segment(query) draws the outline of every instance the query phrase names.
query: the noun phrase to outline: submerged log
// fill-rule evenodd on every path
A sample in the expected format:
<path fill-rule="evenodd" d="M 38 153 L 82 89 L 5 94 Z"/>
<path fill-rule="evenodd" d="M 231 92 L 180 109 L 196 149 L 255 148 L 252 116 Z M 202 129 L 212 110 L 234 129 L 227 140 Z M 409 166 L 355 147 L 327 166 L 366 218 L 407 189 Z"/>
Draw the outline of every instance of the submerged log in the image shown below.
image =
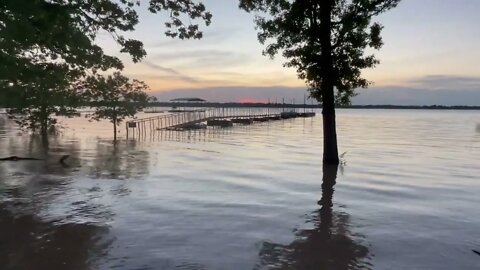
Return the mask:
<path fill-rule="evenodd" d="M 23 157 L 13 156 L 9 156 L 11 157 L 0 158 L 0 161 L 12 161 L 29 160 L 41 160 L 41 159 L 29 157 Z"/>
<path fill-rule="evenodd" d="M 59 163 L 61 163 L 63 165 L 67 165 L 65 162 L 65 160 L 70 156 L 68 155 L 64 155 L 60 158 Z"/>
<path fill-rule="evenodd" d="M 12 156 L 8 156 L 10 157 L 0 158 L 0 161 L 14 161 L 31 160 L 36 160 L 34 161 L 43 160 L 41 159 L 30 157 L 26 157 Z M 70 156 L 68 155 L 64 155 L 59 159 L 59 163 L 65 164 L 65 160 Z"/>

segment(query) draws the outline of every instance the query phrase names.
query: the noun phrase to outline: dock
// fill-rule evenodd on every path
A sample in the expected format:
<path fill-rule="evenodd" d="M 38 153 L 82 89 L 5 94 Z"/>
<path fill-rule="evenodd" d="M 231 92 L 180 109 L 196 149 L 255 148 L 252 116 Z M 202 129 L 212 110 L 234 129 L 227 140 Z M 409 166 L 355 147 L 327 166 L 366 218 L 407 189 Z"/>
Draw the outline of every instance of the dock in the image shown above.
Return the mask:
<path fill-rule="evenodd" d="M 204 126 L 230 127 L 234 124 L 247 125 L 257 122 L 263 122 L 279 120 L 300 117 L 311 117 L 315 116 L 315 112 L 303 113 L 298 113 L 294 111 L 287 111 L 283 108 L 260 108 L 256 107 L 248 108 L 243 108 L 226 107 L 224 108 L 210 108 L 203 110 L 193 110 L 168 114 L 159 116 L 142 118 L 131 120 L 126 122 L 126 132 L 127 138 L 136 136 L 143 137 L 156 132 L 164 130 L 174 130 L 195 129 Z"/>

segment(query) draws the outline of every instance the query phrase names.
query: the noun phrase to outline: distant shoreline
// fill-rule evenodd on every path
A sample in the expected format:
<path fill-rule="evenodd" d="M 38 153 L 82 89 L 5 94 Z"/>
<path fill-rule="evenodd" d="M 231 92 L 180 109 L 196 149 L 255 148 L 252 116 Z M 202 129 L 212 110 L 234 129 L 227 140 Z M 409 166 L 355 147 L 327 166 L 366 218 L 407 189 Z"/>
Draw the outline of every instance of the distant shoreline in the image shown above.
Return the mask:
<path fill-rule="evenodd" d="M 196 107 L 219 108 L 223 107 L 230 108 L 276 108 L 317 109 L 321 109 L 322 105 L 302 104 L 291 104 L 269 103 L 237 103 L 233 102 L 225 103 L 215 102 L 193 103 L 162 102 L 156 102 L 147 107 Z M 350 106 L 337 106 L 336 109 L 387 109 L 410 110 L 480 110 L 480 106 L 454 106 L 432 105 L 416 106 L 408 105 L 352 105 Z M 0 114 L 6 114 L 8 108 L 4 108 L 0 107 Z"/>
<path fill-rule="evenodd" d="M 322 105 L 302 104 L 292 104 L 270 103 L 243 103 L 231 102 L 225 103 L 215 102 L 193 103 L 164 102 L 156 102 L 151 104 L 151 107 L 259 107 L 282 108 L 322 108 Z M 454 106 L 432 105 L 417 106 L 405 105 L 352 105 L 348 106 L 337 106 L 337 108 L 344 109 L 407 109 L 444 110 L 480 110 L 480 106 Z"/>

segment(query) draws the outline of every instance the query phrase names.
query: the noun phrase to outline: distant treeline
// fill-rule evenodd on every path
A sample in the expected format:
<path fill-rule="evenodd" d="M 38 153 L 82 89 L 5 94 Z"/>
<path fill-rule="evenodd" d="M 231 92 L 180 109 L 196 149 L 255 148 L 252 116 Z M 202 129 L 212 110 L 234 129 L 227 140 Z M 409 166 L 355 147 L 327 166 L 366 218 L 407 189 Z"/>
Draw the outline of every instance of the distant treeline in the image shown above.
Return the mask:
<path fill-rule="evenodd" d="M 321 104 L 293 104 L 271 103 L 247 103 L 229 102 L 225 103 L 217 102 L 200 102 L 196 103 L 188 102 L 183 103 L 181 102 L 151 102 L 148 107 L 210 107 L 215 108 L 222 107 L 249 108 L 253 107 L 286 108 L 307 108 L 309 109 L 322 108 Z M 352 105 L 348 106 L 337 106 L 337 108 L 352 109 L 419 109 L 442 110 L 480 110 L 480 106 L 455 106 L 433 105 L 414 106 L 396 105 Z M 9 102 L 4 102 L 8 99 L 0 99 L 0 108 L 11 108 L 18 104 L 12 100 Z M 76 105 L 79 107 L 94 107 L 103 106 L 106 104 L 92 103 L 80 102 Z"/>
<path fill-rule="evenodd" d="M 322 108 L 321 104 L 294 104 L 272 103 L 240 103 L 230 102 L 228 103 L 212 102 L 194 103 L 162 102 L 155 102 L 150 104 L 153 107 L 259 107 L 282 108 Z M 443 105 L 415 106 L 387 105 L 352 105 L 348 106 L 338 106 L 338 108 L 359 109 L 422 109 L 445 110 L 480 110 L 480 106 L 445 106 Z"/>

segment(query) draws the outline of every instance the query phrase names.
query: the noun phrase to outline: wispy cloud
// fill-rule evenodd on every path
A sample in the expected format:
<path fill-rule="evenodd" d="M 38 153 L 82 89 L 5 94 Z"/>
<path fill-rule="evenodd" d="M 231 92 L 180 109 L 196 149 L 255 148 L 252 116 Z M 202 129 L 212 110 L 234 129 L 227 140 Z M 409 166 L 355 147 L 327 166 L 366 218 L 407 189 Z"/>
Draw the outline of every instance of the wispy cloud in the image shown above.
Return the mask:
<path fill-rule="evenodd" d="M 437 90 L 435 91 L 423 89 L 404 87 L 375 87 L 371 89 L 359 90 L 359 95 L 353 98 L 353 104 L 364 105 L 376 104 L 407 105 L 461 105 L 478 106 L 480 98 L 480 91 L 474 90 L 464 90 L 460 89 L 452 90 Z"/>
<path fill-rule="evenodd" d="M 480 90 L 480 77 L 459 76 L 451 75 L 429 75 L 420 78 L 414 79 L 409 82 L 410 85 L 424 89 L 431 90 L 456 90 L 454 89 L 463 90 Z"/>
<path fill-rule="evenodd" d="M 164 40 L 152 43 L 145 45 L 150 49 L 165 49 L 178 46 L 183 46 L 187 44 L 191 44 L 195 43 L 200 42 L 204 45 L 213 44 L 218 44 L 219 42 L 223 42 L 228 40 L 236 34 L 239 30 L 238 28 L 228 27 L 218 27 L 214 30 L 210 29 L 206 29 L 203 33 L 203 38 L 200 40 L 184 40 L 169 38 L 167 38 Z"/>
<path fill-rule="evenodd" d="M 148 60 L 143 62 L 144 67 L 146 67 L 145 71 L 140 74 L 135 74 L 135 76 L 147 81 L 151 81 L 151 87 L 154 89 L 164 89 L 170 87 L 176 89 L 184 87 L 196 87 L 233 86 L 241 85 L 248 86 L 270 86 L 274 85 L 295 86 L 291 83 L 293 76 L 287 76 L 282 72 L 256 72 L 255 70 L 241 69 L 230 69 L 231 66 L 217 61 L 226 61 L 219 59 L 203 59 L 205 58 L 194 59 L 198 55 L 202 55 L 202 53 L 194 51 L 189 51 L 182 54 L 186 59 L 190 55 L 194 60 L 199 62 L 197 67 L 190 63 L 187 68 L 177 65 L 172 66 L 158 63 L 165 63 L 165 61 L 155 60 Z M 207 51 L 211 53 L 218 53 L 215 51 Z M 230 55 L 226 51 L 224 55 Z M 166 59 L 172 56 L 166 55 Z"/>
<path fill-rule="evenodd" d="M 168 73 L 175 75 L 181 75 L 180 72 L 176 71 L 175 69 L 161 66 L 157 64 L 152 63 L 148 61 L 144 61 L 143 64 L 145 64 L 147 66 L 156 70 L 162 71 Z"/>
<path fill-rule="evenodd" d="M 396 85 L 376 87 L 364 90 L 358 90 L 359 95 L 353 99 L 353 103 L 362 105 L 369 104 L 415 105 L 465 105 L 476 106 L 480 105 L 480 77 L 470 76 L 444 75 L 430 75 L 410 80 L 405 83 Z"/>
<path fill-rule="evenodd" d="M 172 68 L 165 67 L 157 64 L 152 63 L 148 61 L 144 61 L 143 64 L 155 70 L 160 71 L 164 73 L 167 73 L 169 75 L 154 75 L 155 78 L 168 79 L 174 79 L 186 82 L 193 83 L 198 83 L 200 80 L 191 76 L 186 75 Z M 143 77 L 148 77 L 144 75 Z"/>
<path fill-rule="evenodd" d="M 190 68 L 218 68 L 238 66 L 249 62 L 251 59 L 248 55 L 236 52 L 224 50 L 214 50 L 208 49 L 194 50 L 188 49 L 190 50 L 176 51 L 173 53 L 160 53 L 152 54 L 151 59 L 173 63 L 177 66 L 180 66 Z"/>
<path fill-rule="evenodd" d="M 456 76 L 436 75 L 418 79 L 411 81 L 416 83 L 415 86 L 391 86 L 373 87 L 370 89 L 362 89 L 358 90 L 359 95 L 353 98 L 353 104 L 363 105 L 376 104 L 409 105 L 465 105 L 476 106 L 480 105 L 480 88 L 472 89 L 461 87 L 462 83 L 471 86 L 480 81 L 474 77 L 464 77 Z M 203 98 L 207 100 L 224 102 L 231 101 L 239 101 L 243 99 L 267 100 L 290 103 L 294 100 L 298 103 L 303 103 L 303 97 L 309 95 L 305 87 L 296 87 L 274 86 L 267 87 L 259 86 L 234 86 L 217 84 L 217 86 L 201 86 L 199 83 L 198 88 L 185 88 L 168 91 L 157 91 L 152 93 L 162 100 L 167 100 L 177 97 L 193 96 Z M 442 81 L 452 83 L 452 87 L 448 89 L 435 89 L 430 86 L 446 85 L 438 82 Z M 311 103 L 310 99 L 307 103 Z"/>
<path fill-rule="evenodd" d="M 232 84 L 232 82 L 228 80 L 214 79 L 205 79 L 193 77 L 188 77 L 186 78 L 182 76 L 162 75 L 149 74 L 145 75 L 141 75 L 142 79 L 147 80 L 173 81 L 178 81 L 190 83 L 192 85 L 198 87 L 202 87 L 205 85 L 228 85 Z"/>
<path fill-rule="evenodd" d="M 278 86 L 264 87 L 226 86 L 221 87 L 207 87 L 196 89 L 180 89 L 169 91 L 154 92 L 153 94 L 159 98 L 159 100 L 169 100 L 173 98 L 184 97 L 198 97 L 203 98 L 209 101 L 218 102 L 241 101 L 241 100 L 250 99 L 263 101 L 280 102 L 290 103 L 294 101 L 297 103 L 303 103 L 303 98 L 308 97 L 308 93 L 304 87 L 288 87 Z M 307 103 L 311 103 L 310 99 Z"/>

